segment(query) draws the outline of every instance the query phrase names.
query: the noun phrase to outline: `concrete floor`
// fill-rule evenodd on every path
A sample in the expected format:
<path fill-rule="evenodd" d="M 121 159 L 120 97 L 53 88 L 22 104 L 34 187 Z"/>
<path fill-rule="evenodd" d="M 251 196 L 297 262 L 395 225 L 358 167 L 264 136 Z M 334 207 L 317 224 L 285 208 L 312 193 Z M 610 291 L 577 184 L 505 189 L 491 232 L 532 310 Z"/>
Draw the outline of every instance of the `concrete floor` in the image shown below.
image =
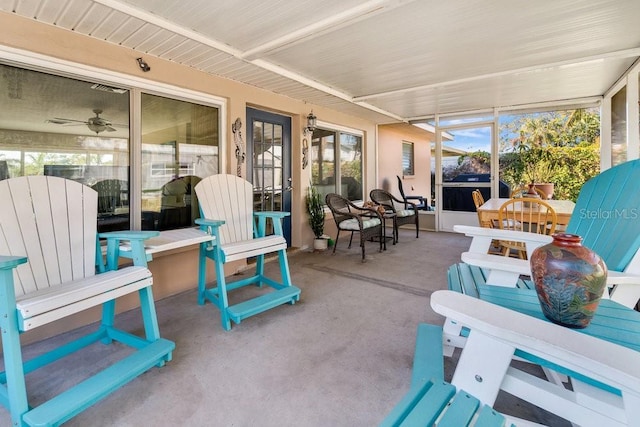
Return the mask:
<path fill-rule="evenodd" d="M 469 240 L 458 234 L 421 232 L 418 240 L 412 230 L 401 230 L 399 242 L 380 254 L 375 244 L 367 242 L 367 262 L 361 263 L 359 247 L 346 248 L 347 241 L 341 241 L 336 254 L 299 251 L 291 254 L 289 260 L 294 283 L 302 289 L 302 300 L 293 306 L 285 305 L 245 320 L 227 333 L 221 328 L 218 310 L 210 304 L 198 306 L 195 289 L 157 302 L 161 335 L 177 343 L 172 361 L 162 368 L 151 370 L 68 422 L 68 426 L 333 426 L 376 426 L 409 389 L 416 327 L 419 322 L 442 323 L 443 319 L 429 308 L 429 297 L 433 291 L 447 288 L 446 270 L 468 246 Z M 126 351 L 116 345 L 107 347 L 96 345 L 83 355 L 77 355 L 31 374 L 28 380 L 31 404 L 36 405 Z M 551 425 L 562 425 L 544 412 L 502 394 L 496 405 L 497 409 Z M 117 322 L 129 330 L 141 330 L 138 309 L 117 316 Z M 28 347 L 28 353 L 33 353 L 83 331 L 75 331 Z M 232 301 L 259 290 L 251 286 L 233 292 Z M 0 426 L 11 425 L 8 413 L 0 408 Z M 446 359 L 446 370 L 449 379 L 456 360 Z M 276 271 L 277 263 L 269 262 L 266 268 Z"/>

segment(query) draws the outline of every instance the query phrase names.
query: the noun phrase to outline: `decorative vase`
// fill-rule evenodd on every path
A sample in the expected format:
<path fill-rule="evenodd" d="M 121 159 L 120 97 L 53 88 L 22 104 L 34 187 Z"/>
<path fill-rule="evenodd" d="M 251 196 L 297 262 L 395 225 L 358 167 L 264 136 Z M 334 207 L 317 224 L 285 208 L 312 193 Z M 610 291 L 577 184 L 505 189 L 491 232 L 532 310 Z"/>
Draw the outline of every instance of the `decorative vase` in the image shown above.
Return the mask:
<path fill-rule="evenodd" d="M 606 286 L 607 268 L 601 258 L 595 253 L 581 244 L 582 238 L 577 235 L 562 233 L 555 233 L 551 243 L 537 248 L 532 254 L 530 262 L 534 282 L 543 314 L 554 323 L 573 328 L 584 328 L 588 326 L 596 310 Z"/>
<path fill-rule="evenodd" d="M 526 194 L 525 193 L 525 197 L 532 198 L 540 198 L 539 194 L 537 193 L 535 189 L 536 185 L 534 184 L 528 184 L 528 190 Z"/>
<path fill-rule="evenodd" d="M 533 184 L 529 184 L 527 193 L 523 194 L 523 197 L 531 199 L 539 199 L 541 198 L 539 194 L 535 191 L 535 185 Z M 524 202 L 523 206 L 526 208 L 530 208 L 532 203 L 528 202 Z"/>

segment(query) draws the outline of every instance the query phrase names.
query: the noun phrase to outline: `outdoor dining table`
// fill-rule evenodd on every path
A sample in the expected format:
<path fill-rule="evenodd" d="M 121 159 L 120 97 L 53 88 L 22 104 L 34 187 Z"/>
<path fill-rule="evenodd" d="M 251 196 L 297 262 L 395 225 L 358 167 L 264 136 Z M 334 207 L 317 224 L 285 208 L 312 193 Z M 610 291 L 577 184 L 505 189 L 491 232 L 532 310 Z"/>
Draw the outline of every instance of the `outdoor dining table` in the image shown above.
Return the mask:
<path fill-rule="evenodd" d="M 498 221 L 498 213 L 501 206 L 507 201 L 512 200 L 508 198 L 491 198 L 478 208 L 479 218 L 481 223 L 489 223 L 495 220 Z M 575 203 L 570 200 L 559 200 L 551 199 L 549 200 L 545 200 L 555 211 L 557 216 L 557 220 L 556 224 L 559 226 L 566 226 L 568 223 L 575 207 Z"/>

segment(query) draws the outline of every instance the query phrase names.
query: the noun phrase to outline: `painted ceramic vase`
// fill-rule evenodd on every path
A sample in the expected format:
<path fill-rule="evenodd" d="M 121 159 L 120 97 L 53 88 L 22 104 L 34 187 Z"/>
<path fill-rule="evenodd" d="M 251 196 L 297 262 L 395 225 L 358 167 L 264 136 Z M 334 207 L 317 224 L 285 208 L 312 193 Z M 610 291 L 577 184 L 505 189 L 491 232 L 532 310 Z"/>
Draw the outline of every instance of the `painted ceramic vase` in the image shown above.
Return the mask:
<path fill-rule="evenodd" d="M 553 242 L 535 249 L 530 260 L 533 279 L 543 314 L 554 323 L 573 328 L 584 328 L 588 326 L 596 310 L 605 289 L 607 272 L 606 266 L 602 260 L 596 253 L 581 245 L 582 238 L 577 235 L 562 233 L 553 234 Z"/>

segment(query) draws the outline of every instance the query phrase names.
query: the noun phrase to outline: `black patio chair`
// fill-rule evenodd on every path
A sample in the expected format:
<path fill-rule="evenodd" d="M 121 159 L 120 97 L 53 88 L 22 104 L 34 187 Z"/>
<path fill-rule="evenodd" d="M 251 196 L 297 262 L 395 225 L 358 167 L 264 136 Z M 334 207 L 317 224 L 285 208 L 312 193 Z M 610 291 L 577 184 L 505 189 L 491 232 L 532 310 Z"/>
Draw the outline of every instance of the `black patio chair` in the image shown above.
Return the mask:
<path fill-rule="evenodd" d="M 384 207 L 387 212 L 392 212 L 394 215 L 393 221 L 394 233 L 394 242 L 398 242 L 398 229 L 401 225 L 410 224 L 415 224 L 416 230 L 416 238 L 419 238 L 419 215 L 415 205 L 399 199 L 395 197 L 390 193 L 381 189 L 375 189 L 370 191 L 370 199 L 375 203 Z"/>
<path fill-rule="evenodd" d="M 412 203 L 416 209 L 421 210 L 428 210 L 428 207 L 426 199 L 424 196 L 406 196 L 403 189 L 403 185 L 401 177 L 397 175 L 398 187 L 399 191 L 405 203 Z"/>
<path fill-rule="evenodd" d="M 333 249 L 334 255 L 338 242 L 339 236 L 341 231 L 346 231 L 351 233 L 349 244 L 349 249 L 351 246 L 354 232 L 358 232 L 360 236 L 360 243 L 362 254 L 362 261 L 365 262 L 365 241 L 376 238 L 380 246 L 379 251 L 383 251 L 383 230 L 382 228 L 383 220 L 379 212 L 375 209 L 360 207 L 352 203 L 346 198 L 334 193 L 328 193 L 325 198 L 326 203 L 333 215 L 337 228 L 337 234 Z"/>

